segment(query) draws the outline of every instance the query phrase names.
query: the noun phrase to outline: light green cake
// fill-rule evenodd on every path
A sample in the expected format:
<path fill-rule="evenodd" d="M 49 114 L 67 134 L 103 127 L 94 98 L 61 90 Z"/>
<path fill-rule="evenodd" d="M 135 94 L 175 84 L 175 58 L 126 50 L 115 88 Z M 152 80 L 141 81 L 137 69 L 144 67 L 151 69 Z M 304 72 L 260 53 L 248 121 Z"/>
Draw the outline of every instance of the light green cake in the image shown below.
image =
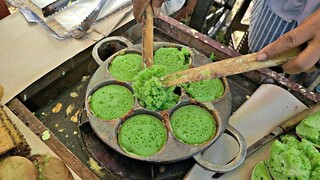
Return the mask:
<path fill-rule="evenodd" d="M 252 172 L 251 176 L 251 180 L 272 180 L 272 178 L 268 168 L 268 164 L 266 159 L 265 161 L 262 161 L 255 165 L 255 166 Z"/>
<path fill-rule="evenodd" d="M 221 80 L 217 78 L 215 79 L 211 79 L 197 82 L 187 83 L 189 84 L 184 84 L 183 87 L 190 96 L 195 99 L 202 102 L 210 102 L 215 100 L 219 98 L 223 95 L 225 89 L 223 84 Z"/>
<path fill-rule="evenodd" d="M 215 121 L 212 115 L 206 110 L 201 107 L 194 105 L 189 105 L 178 108 L 171 116 L 170 119 L 170 123 L 173 133 L 177 139 L 185 143 L 190 144 L 196 145 L 198 144 L 202 144 L 208 141 L 215 135 L 216 131 L 216 126 Z"/>
<path fill-rule="evenodd" d="M 311 142 L 305 139 L 302 139 L 301 142 L 294 137 L 290 135 L 284 135 L 280 137 L 280 141 L 278 140 L 274 141 L 270 149 L 270 154 L 268 159 L 263 162 L 258 163 L 255 167 L 252 172 L 251 180 L 263 179 L 264 180 L 273 179 L 278 180 L 289 180 L 287 179 L 296 180 L 319 180 L 320 174 L 320 155 L 319 151 L 315 148 Z"/>
<path fill-rule="evenodd" d="M 174 107 L 179 100 L 179 96 L 176 94 L 174 92 L 175 87 L 171 87 L 167 88 L 164 87 L 162 82 L 161 82 L 160 78 L 165 75 L 167 71 L 165 66 L 158 65 L 154 65 L 151 67 L 145 69 L 138 74 L 134 80 L 132 84 L 133 90 L 134 90 L 134 94 L 137 98 L 142 106 L 147 108 L 147 109 L 155 111 L 160 110 L 165 110 Z"/>
<path fill-rule="evenodd" d="M 317 145 L 320 146 L 320 111 L 317 112 L 312 114 L 306 117 L 296 128 L 297 133 L 308 140 Z"/>
<path fill-rule="evenodd" d="M 117 85 L 109 85 L 102 87 L 93 93 L 89 100 L 90 106 L 92 112 L 95 116 L 104 120 L 112 120 L 118 118 L 119 118 L 130 110 L 134 107 L 134 97 L 131 91 L 127 88 L 123 86 Z"/>
<path fill-rule="evenodd" d="M 138 54 L 130 53 L 132 54 L 119 55 L 114 58 L 109 66 L 109 70 L 111 75 L 118 80 L 122 81 L 129 82 L 133 81 L 134 78 L 143 68 L 142 62 L 143 64 L 142 56 Z"/>
<path fill-rule="evenodd" d="M 165 127 L 163 123 L 157 118 L 153 116 L 145 114 L 136 115 L 126 120 L 121 126 L 118 135 L 119 144 L 122 149 L 129 154 L 133 154 L 138 156 L 147 157 L 155 154 L 161 150 L 165 143 L 167 138 L 167 132 Z"/>
<path fill-rule="evenodd" d="M 167 67 L 167 73 L 169 74 L 180 71 L 185 70 L 189 68 L 190 61 L 190 52 L 185 48 L 181 48 L 181 52 L 178 48 L 170 47 L 166 47 L 168 48 L 160 48 L 154 52 L 154 64 L 157 65 L 163 65 Z"/>

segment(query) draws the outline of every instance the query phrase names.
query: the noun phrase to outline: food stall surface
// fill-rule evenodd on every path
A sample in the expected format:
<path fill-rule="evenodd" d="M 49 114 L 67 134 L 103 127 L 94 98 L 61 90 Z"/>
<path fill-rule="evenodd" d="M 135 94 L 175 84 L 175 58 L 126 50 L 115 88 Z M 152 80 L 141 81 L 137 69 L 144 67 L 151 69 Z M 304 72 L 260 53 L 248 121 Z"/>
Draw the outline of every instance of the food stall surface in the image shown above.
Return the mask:
<path fill-rule="evenodd" d="M 84 101 L 86 89 L 92 75 L 99 66 L 95 63 L 91 56 L 92 45 L 91 46 L 70 59 L 44 76 L 31 85 L 8 103 L 8 107 L 23 121 L 30 127 L 40 121 L 62 142 L 65 147 L 69 150 L 84 164 L 91 169 L 98 176 L 102 179 L 182 179 L 196 162 L 192 158 L 173 163 L 157 164 L 134 160 L 119 154 L 111 149 L 97 138 L 90 127 L 85 122 L 87 119 L 84 108 Z M 232 99 L 232 112 L 236 111 L 259 86 L 263 83 L 273 83 L 288 89 L 307 105 L 311 105 L 319 101 L 319 97 L 310 92 L 301 86 L 288 80 L 269 70 L 261 70 L 240 75 L 236 75 L 228 77 L 228 82 L 231 89 Z M 212 53 L 215 53 L 218 60 L 221 60 L 239 55 L 238 53 L 210 39 L 174 20 L 167 17 L 162 16 L 155 20 L 155 41 L 163 41 L 184 44 L 195 49 L 208 56 Z M 131 21 L 127 24 L 111 34 L 110 36 L 116 35 L 125 37 L 135 44 L 139 44 L 141 41 L 140 26 Z M 110 46 L 108 50 L 103 56 L 106 58 L 123 47 Z M 32 127 L 33 132 L 41 136 L 43 128 Z M 35 113 L 36 118 L 26 119 L 26 115 L 31 116 L 29 110 Z M 98 162 L 98 167 L 94 162 Z"/>

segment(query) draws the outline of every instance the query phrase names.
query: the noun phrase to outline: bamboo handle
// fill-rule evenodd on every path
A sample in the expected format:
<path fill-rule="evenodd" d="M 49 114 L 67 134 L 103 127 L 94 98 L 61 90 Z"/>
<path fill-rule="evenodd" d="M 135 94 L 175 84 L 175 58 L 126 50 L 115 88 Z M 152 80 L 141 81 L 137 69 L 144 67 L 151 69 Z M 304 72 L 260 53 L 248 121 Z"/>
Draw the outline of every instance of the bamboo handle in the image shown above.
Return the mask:
<path fill-rule="evenodd" d="M 310 115 L 318 111 L 320 111 L 320 103 L 318 103 L 313 106 L 297 114 L 292 117 L 287 121 L 280 125 L 280 126 L 283 130 L 284 133 L 286 133 L 288 132 L 298 124 L 309 115 Z"/>
<path fill-rule="evenodd" d="M 145 14 L 143 19 L 142 36 L 142 56 L 144 60 L 146 63 L 147 67 L 151 67 L 153 63 L 153 25 L 154 21 L 153 16 L 153 12 L 151 4 L 148 4 L 145 10 Z"/>
<path fill-rule="evenodd" d="M 189 69 L 171 74 L 164 77 L 163 81 L 164 85 L 168 87 L 186 83 L 193 82 L 210 79 L 242 73 L 259 69 L 264 68 L 275 66 L 282 64 L 294 58 L 301 52 L 301 48 L 295 48 L 281 54 L 276 57 L 263 61 L 257 61 L 256 59 L 257 53 L 248 54 L 216 62 L 211 63 L 194 68 Z"/>

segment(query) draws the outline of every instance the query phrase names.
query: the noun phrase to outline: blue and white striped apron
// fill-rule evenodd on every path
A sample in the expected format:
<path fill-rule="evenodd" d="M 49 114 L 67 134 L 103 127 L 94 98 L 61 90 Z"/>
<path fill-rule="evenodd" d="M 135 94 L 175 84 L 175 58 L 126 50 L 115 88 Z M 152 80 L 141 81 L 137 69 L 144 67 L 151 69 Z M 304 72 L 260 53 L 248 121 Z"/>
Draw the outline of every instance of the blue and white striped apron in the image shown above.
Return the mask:
<path fill-rule="evenodd" d="M 256 0 L 254 3 L 251 14 L 250 21 L 249 30 L 248 43 L 250 52 L 256 52 L 277 39 L 282 35 L 287 32 L 293 29 L 298 25 L 297 21 L 288 22 L 282 19 L 271 11 L 268 6 L 265 0 Z"/>

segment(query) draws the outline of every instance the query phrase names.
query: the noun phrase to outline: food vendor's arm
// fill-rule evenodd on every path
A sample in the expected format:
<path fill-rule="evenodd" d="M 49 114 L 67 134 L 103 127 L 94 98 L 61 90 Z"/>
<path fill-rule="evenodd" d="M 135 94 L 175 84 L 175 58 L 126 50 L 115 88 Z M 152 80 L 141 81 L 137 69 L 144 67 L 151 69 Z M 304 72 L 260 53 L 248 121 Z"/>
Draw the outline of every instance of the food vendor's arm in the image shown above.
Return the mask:
<path fill-rule="evenodd" d="M 293 60 L 284 64 L 282 69 L 287 73 L 294 74 L 307 71 L 320 60 L 320 56 L 320 10 L 319 8 L 318 10 L 302 22 L 298 27 L 287 33 L 281 36 L 281 37 L 258 52 L 257 60 L 265 60 L 275 56 L 280 53 L 292 48 L 297 47 L 307 42 L 307 46 L 299 56 Z"/>
<path fill-rule="evenodd" d="M 160 11 L 160 8 L 162 4 L 165 0 L 136 0 L 132 0 L 133 4 L 133 14 L 136 20 L 140 23 L 142 20 L 142 15 L 146 6 L 151 2 L 149 1 L 151 1 L 153 9 L 155 15 L 159 15 Z"/>

